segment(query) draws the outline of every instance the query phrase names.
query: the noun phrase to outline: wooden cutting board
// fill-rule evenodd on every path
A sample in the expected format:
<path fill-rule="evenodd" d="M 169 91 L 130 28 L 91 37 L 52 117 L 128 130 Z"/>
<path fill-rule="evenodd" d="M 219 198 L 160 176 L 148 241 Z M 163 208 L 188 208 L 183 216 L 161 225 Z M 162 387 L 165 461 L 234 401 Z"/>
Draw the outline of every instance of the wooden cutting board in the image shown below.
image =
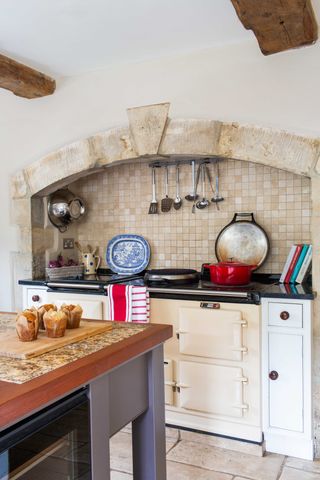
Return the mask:
<path fill-rule="evenodd" d="M 76 329 L 67 329 L 64 337 L 58 338 L 48 338 L 44 332 L 40 331 L 37 340 L 29 342 L 21 342 L 18 337 L 15 329 L 8 329 L 4 332 L 0 332 L 0 356 L 5 356 L 20 359 L 26 359 L 38 356 L 66 345 L 74 343 L 94 335 L 100 334 L 112 329 L 112 324 L 104 322 L 100 322 L 81 320 L 80 327 Z"/>

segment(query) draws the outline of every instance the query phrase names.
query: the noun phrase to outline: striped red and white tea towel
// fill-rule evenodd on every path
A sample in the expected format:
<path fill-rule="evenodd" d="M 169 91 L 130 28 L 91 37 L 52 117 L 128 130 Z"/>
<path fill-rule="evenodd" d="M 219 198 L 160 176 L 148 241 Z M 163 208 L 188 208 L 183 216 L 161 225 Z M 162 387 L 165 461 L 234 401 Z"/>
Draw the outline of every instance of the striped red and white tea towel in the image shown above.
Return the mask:
<path fill-rule="evenodd" d="M 149 297 L 149 293 L 146 287 L 128 285 L 116 284 L 107 286 L 109 313 L 110 320 L 130 322 L 149 322 L 150 311 Z"/>

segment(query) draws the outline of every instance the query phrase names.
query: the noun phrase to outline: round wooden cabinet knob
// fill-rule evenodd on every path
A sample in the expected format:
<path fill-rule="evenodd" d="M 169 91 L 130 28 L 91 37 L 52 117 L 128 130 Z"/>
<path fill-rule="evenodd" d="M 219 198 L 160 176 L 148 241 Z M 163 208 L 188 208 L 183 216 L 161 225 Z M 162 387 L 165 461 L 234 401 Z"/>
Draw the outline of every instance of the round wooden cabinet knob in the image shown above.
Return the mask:
<path fill-rule="evenodd" d="M 280 314 L 280 318 L 283 320 L 288 320 L 290 315 L 289 314 L 287 311 L 282 311 Z"/>
<path fill-rule="evenodd" d="M 271 371 L 269 374 L 269 378 L 272 380 L 277 380 L 279 376 L 278 372 L 276 371 Z"/>
<path fill-rule="evenodd" d="M 33 295 L 32 298 L 33 303 L 34 302 L 38 302 L 40 299 L 39 295 Z"/>

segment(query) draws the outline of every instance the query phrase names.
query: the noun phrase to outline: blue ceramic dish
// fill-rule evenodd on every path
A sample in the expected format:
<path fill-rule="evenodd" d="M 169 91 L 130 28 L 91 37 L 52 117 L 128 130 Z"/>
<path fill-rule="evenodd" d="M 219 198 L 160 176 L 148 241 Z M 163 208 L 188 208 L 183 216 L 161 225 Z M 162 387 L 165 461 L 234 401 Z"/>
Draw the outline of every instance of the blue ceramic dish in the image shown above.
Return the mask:
<path fill-rule="evenodd" d="M 150 259 L 150 246 L 146 239 L 142 236 L 130 234 L 122 234 L 114 237 L 108 242 L 106 253 L 106 262 L 112 271 L 119 274 L 137 274 L 143 271 L 148 266 Z"/>

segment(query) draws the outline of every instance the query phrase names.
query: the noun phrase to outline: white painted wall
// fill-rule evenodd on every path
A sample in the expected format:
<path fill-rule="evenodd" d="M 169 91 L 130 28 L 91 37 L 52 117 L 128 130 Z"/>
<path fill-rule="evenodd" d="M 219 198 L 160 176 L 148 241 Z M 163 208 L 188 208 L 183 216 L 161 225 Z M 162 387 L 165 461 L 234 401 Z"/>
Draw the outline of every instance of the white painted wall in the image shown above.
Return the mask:
<path fill-rule="evenodd" d="M 1 217 L 0 260 L 2 279 L 0 286 L 0 310 L 11 309 L 11 296 L 9 252 L 18 249 L 16 228 L 9 224 L 9 176 L 13 173 L 46 154 L 68 143 L 113 126 L 127 123 L 126 108 L 165 101 L 171 101 L 170 117 L 201 118 L 234 121 L 283 129 L 309 136 L 318 136 L 320 132 L 320 97 L 319 93 L 320 77 L 320 44 L 268 57 L 262 55 L 255 42 L 251 42 L 205 50 L 180 57 L 166 58 L 152 62 L 131 64 L 98 71 L 75 77 L 58 79 L 56 92 L 53 96 L 35 100 L 26 100 L 19 98 L 4 90 L 0 91 L 0 200 L 2 208 Z"/>

